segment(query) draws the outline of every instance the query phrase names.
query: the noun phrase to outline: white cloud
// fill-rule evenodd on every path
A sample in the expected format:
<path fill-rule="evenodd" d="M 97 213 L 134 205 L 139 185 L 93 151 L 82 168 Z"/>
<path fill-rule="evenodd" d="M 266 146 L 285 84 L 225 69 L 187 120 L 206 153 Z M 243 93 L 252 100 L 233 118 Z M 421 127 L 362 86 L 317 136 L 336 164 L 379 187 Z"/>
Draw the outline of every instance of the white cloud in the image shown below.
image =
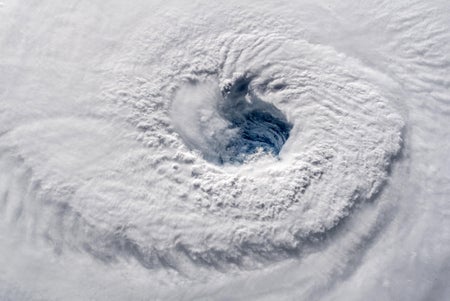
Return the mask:
<path fill-rule="evenodd" d="M 449 193 L 448 96 L 449 36 L 446 3 L 395 2 L 347 4 L 309 1 L 258 4 L 165 3 L 77 2 L 22 3 L 11 1 L 0 6 L 0 94 L 0 263 L 5 269 L 0 278 L 0 298 L 17 300 L 154 299 L 259 299 L 356 300 L 378 298 L 385 300 L 443 300 L 448 293 L 448 200 Z M 229 99 L 220 94 L 230 86 L 238 88 L 241 79 L 246 78 L 245 101 L 266 103 L 257 107 L 269 115 L 256 118 L 257 123 L 281 111 L 293 127 L 279 155 L 249 154 L 244 163 L 222 164 L 216 158 L 235 152 L 227 150 L 237 133 L 219 107 Z M 281 129 L 256 124 L 244 139 L 267 139 L 280 148 Z"/>

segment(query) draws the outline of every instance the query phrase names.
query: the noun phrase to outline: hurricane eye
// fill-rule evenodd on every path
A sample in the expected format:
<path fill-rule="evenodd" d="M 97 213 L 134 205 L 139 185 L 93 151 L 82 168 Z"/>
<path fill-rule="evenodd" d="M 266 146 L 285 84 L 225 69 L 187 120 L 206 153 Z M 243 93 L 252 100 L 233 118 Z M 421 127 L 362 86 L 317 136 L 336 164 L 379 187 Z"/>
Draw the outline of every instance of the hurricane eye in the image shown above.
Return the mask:
<path fill-rule="evenodd" d="M 288 140 L 292 126 L 283 112 L 274 105 L 261 99 L 252 92 L 250 87 L 251 79 L 247 78 L 238 78 L 232 83 L 227 85 L 220 90 L 215 82 L 198 83 L 190 84 L 179 91 L 175 97 L 172 107 L 172 118 L 179 133 L 188 147 L 201 153 L 204 159 L 215 164 L 240 164 L 246 162 L 249 157 L 257 153 L 265 153 L 275 156 L 279 155 L 285 142 Z"/>
<path fill-rule="evenodd" d="M 224 97 L 223 102 L 219 107 L 219 113 L 228 123 L 230 129 L 234 129 L 236 133 L 228 142 L 225 148 L 225 152 L 220 154 L 224 162 L 243 162 L 247 156 L 258 151 L 263 151 L 278 156 L 284 144 L 288 140 L 292 125 L 278 108 L 272 104 L 264 101 L 251 93 L 248 93 L 248 82 L 242 79 L 236 81 L 235 88 L 231 87 L 230 92 Z"/>

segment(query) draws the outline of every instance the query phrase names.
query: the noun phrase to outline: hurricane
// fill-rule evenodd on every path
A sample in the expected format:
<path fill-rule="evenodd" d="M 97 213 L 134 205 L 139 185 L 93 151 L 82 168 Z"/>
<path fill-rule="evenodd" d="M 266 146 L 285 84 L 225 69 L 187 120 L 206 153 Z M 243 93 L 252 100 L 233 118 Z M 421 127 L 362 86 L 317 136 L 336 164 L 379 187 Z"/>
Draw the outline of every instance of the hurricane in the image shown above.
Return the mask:
<path fill-rule="evenodd" d="M 330 1 L 142 1 L 30 1 L 8 0 L 0 2 L 0 261 L 0 300 L 447 300 L 450 295 L 450 159 L 450 18 L 450 5 L 445 1 L 363 1 L 343 3 Z"/>

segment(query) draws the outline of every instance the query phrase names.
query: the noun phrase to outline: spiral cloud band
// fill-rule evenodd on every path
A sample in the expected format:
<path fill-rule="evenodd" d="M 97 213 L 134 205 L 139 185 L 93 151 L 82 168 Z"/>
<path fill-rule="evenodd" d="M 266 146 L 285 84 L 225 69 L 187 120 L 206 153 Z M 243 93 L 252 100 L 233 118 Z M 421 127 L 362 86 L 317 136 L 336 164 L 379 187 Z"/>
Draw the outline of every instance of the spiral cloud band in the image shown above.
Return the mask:
<path fill-rule="evenodd" d="M 405 3 L 384 1 L 347 4 L 318 1 L 213 4 L 205 0 L 193 3 L 148 1 L 122 2 L 82 1 L 48 2 L 10 0 L 0 5 L 0 95 L 0 264 L 6 268 L 0 279 L 0 300 L 372 300 L 377 292 L 384 300 L 444 300 L 448 293 L 450 242 L 448 238 L 449 182 L 448 138 L 450 42 L 449 5 L 442 1 Z"/>

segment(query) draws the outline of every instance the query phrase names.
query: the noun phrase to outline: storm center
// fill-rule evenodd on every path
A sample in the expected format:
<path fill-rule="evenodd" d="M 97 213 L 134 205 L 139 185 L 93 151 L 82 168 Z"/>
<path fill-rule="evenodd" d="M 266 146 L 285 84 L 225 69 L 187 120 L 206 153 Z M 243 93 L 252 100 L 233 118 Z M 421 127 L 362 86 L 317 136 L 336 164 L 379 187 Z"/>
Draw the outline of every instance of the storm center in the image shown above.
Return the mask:
<path fill-rule="evenodd" d="M 235 135 L 231 137 L 225 147 L 222 159 L 225 162 L 242 162 L 248 154 L 252 154 L 258 151 L 263 151 L 275 155 L 279 154 L 284 144 L 287 140 L 292 126 L 287 120 L 286 116 L 277 108 L 272 104 L 263 101 L 249 91 L 249 85 L 250 81 L 247 79 L 239 79 L 233 84 L 227 87 L 222 90 L 222 95 L 224 99 L 218 106 L 219 114 L 229 123 L 228 128 L 236 131 Z"/>
<path fill-rule="evenodd" d="M 192 149 L 200 152 L 205 159 L 216 164 L 239 163 L 245 162 L 248 156 L 263 152 L 278 156 L 284 144 L 288 139 L 292 125 L 278 108 L 256 96 L 249 87 L 251 80 L 247 78 L 241 78 L 219 90 L 211 87 L 211 83 L 205 84 L 194 84 L 178 92 L 172 106 L 172 117 L 175 126 L 186 144 Z"/>

